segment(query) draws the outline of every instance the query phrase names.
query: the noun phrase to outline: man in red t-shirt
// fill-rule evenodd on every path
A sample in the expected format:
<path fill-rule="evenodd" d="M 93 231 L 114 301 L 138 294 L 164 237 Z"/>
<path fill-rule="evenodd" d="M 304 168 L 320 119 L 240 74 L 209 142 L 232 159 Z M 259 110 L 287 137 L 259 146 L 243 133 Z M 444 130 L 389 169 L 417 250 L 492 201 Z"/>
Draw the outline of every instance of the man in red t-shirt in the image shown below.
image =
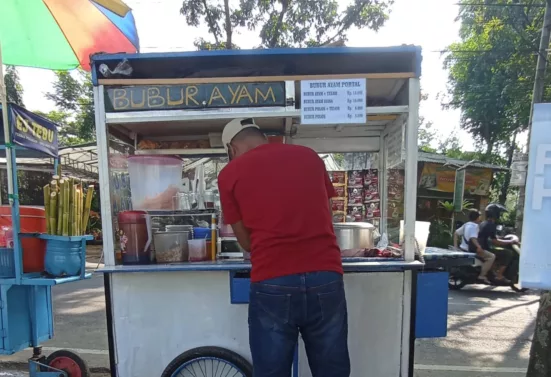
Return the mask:
<path fill-rule="evenodd" d="M 300 331 L 304 341 L 313 377 L 347 377 L 351 373 L 347 343 L 348 330 L 347 312 L 340 252 L 333 229 L 330 202 L 335 193 L 323 162 L 313 150 L 299 146 L 269 143 L 252 119 L 235 119 L 227 124 L 223 131 L 222 140 L 231 161 L 219 174 L 218 181 L 224 221 L 231 225 L 240 245 L 251 253 L 252 266 L 249 311 L 249 337 L 255 377 L 279 377 L 290 376 L 294 353 Z"/>

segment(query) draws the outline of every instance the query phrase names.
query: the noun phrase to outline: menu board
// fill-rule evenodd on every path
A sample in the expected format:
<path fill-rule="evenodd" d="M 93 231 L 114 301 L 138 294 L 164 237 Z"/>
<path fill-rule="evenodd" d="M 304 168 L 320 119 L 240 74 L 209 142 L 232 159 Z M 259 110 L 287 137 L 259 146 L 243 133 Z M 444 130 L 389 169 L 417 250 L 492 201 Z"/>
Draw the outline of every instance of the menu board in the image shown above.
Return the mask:
<path fill-rule="evenodd" d="M 301 124 L 363 124 L 367 122 L 366 109 L 366 79 L 337 79 L 335 80 L 307 80 L 301 81 Z"/>

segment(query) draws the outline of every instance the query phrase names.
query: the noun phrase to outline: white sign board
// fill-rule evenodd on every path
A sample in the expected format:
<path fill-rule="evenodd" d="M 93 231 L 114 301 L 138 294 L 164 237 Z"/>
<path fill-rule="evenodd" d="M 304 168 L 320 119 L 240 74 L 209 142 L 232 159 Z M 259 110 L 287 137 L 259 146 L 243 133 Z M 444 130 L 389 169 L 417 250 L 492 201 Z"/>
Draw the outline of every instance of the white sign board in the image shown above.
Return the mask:
<path fill-rule="evenodd" d="M 525 154 L 516 154 L 513 159 L 511 166 L 511 174 L 510 187 L 524 187 L 526 180 L 526 176 L 528 164 L 528 156 Z"/>
<path fill-rule="evenodd" d="M 534 107 L 530 146 L 523 224 L 521 256 L 520 263 L 520 281 L 522 287 L 547 290 L 551 289 L 551 253 L 549 249 L 550 240 L 549 229 L 551 221 L 551 104 L 536 104 Z"/>
<path fill-rule="evenodd" d="M 307 80 L 301 81 L 301 124 L 365 124 L 367 120 L 366 111 L 366 79 L 343 79 L 341 80 Z"/>

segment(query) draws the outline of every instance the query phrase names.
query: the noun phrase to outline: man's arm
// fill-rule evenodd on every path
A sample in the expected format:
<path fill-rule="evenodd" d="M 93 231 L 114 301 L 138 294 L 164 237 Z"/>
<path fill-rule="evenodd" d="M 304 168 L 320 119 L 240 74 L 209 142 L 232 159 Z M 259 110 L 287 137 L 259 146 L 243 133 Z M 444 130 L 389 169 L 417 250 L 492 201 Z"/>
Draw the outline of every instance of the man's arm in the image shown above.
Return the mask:
<path fill-rule="evenodd" d="M 237 223 L 233 224 L 231 224 L 232 229 L 236 237 L 239 244 L 245 251 L 250 252 L 250 234 L 249 232 L 244 225 L 242 221 L 238 221 Z"/>

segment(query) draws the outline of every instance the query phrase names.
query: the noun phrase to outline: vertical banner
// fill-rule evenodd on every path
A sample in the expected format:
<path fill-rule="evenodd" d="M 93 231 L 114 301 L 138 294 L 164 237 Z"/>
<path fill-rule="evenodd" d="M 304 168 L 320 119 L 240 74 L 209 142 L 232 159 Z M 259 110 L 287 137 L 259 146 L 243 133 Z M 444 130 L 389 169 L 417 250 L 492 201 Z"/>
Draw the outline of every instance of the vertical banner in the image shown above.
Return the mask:
<path fill-rule="evenodd" d="M 19 106 L 12 104 L 9 105 L 11 120 L 12 139 L 15 144 L 34 150 L 42 152 L 53 157 L 58 157 L 58 136 L 56 124 L 30 112 Z"/>
<path fill-rule="evenodd" d="M 521 286 L 525 288 L 551 290 L 551 257 L 549 232 L 551 221 L 551 103 L 537 104 L 534 107 L 531 135 L 529 142 L 530 149 L 528 163 L 528 171 L 526 181 L 526 192 L 523 222 L 522 243 L 520 265 L 520 278 Z"/>
<path fill-rule="evenodd" d="M 464 195 L 465 189 L 466 169 L 458 169 L 455 173 L 455 178 L 454 195 L 453 199 L 454 209 L 455 212 L 461 212 L 463 208 Z"/>

